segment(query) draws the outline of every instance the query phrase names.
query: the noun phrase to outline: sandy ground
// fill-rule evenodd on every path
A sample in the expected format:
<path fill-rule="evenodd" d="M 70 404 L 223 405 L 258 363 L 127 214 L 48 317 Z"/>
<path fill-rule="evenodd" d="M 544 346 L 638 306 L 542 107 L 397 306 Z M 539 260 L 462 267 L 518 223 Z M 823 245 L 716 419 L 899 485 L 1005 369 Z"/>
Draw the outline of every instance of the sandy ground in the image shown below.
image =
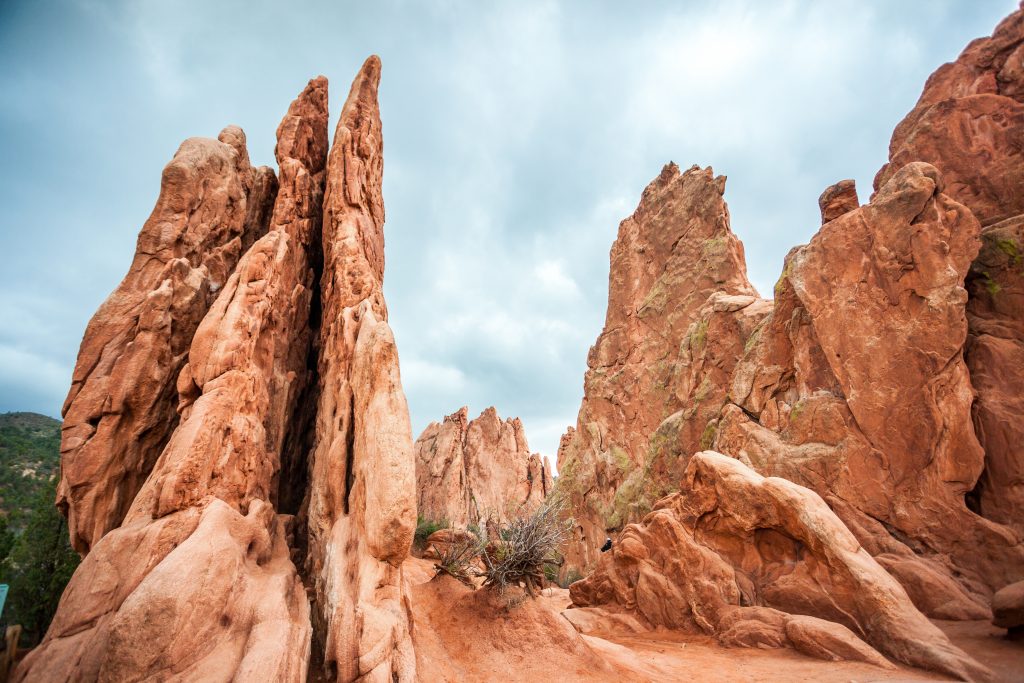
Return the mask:
<path fill-rule="evenodd" d="M 578 681 L 644 681 L 759 682 L 866 683 L 872 681 L 948 680 L 942 676 L 908 667 L 887 670 L 863 663 L 821 661 L 790 650 L 723 648 L 712 637 L 665 631 L 643 633 L 609 632 L 600 637 L 580 635 L 560 613 L 569 603 L 567 590 L 546 590 L 543 597 L 510 607 L 483 591 L 472 591 L 448 577 L 432 580 L 432 562 L 415 559 L 405 566 L 412 589 L 413 636 L 415 641 L 418 673 L 422 680 L 459 682 L 492 681 L 552 681 L 559 683 Z M 935 622 L 956 644 L 997 673 L 999 682 L 1024 682 L 1024 642 L 1006 640 L 1003 631 L 986 622 Z"/>

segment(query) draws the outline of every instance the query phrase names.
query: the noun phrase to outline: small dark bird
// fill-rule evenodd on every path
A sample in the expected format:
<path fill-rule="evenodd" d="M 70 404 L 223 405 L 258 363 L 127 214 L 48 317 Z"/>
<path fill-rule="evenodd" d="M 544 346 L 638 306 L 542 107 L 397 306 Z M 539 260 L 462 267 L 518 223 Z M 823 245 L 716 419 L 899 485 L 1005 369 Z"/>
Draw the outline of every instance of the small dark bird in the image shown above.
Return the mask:
<path fill-rule="evenodd" d="M 610 537 L 606 537 L 606 541 L 600 549 L 602 553 L 606 552 L 611 549 L 612 545 L 612 541 Z"/>

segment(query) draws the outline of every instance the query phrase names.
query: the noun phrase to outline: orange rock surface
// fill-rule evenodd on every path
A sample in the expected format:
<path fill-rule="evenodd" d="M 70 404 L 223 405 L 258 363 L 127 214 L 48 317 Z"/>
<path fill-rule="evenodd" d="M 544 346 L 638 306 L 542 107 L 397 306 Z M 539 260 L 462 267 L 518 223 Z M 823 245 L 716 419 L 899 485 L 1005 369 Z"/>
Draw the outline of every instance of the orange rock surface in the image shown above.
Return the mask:
<path fill-rule="evenodd" d="M 14 672 L 16 681 L 82 680 L 123 681 L 159 678 L 209 676 L 226 680 L 303 680 L 307 673 L 310 643 L 309 603 L 286 542 L 294 520 L 275 513 L 273 485 L 308 350 L 312 274 L 308 255 L 320 226 L 320 203 L 327 149 L 327 81 L 315 78 L 292 104 L 278 131 L 277 155 L 282 177 L 268 232 L 247 251 L 198 328 L 177 383 L 181 419 L 120 527 L 109 532 L 96 544 L 72 578 L 45 639 Z"/>
<path fill-rule="evenodd" d="M 504 521 L 523 509 L 532 507 L 544 500 L 553 484 L 548 460 L 530 451 L 522 424 L 518 418 L 502 420 L 492 406 L 471 422 L 466 407 L 436 423 L 431 423 L 415 442 L 419 517 L 435 521 L 446 521 L 459 527 L 476 524 L 488 518 Z"/>
<path fill-rule="evenodd" d="M 187 358 L 196 329 L 234 270 L 242 254 L 267 230 L 277 185 L 273 170 L 251 167 L 243 131 L 230 125 L 216 139 L 190 138 L 183 143 L 164 170 L 157 204 L 140 232 L 133 262 L 123 281 L 95 313 L 84 334 L 69 393 L 63 409 L 62 466 L 57 502 L 67 517 L 73 546 L 84 555 L 106 533 L 119 525 L 177 424 L 175 381 Z"/>

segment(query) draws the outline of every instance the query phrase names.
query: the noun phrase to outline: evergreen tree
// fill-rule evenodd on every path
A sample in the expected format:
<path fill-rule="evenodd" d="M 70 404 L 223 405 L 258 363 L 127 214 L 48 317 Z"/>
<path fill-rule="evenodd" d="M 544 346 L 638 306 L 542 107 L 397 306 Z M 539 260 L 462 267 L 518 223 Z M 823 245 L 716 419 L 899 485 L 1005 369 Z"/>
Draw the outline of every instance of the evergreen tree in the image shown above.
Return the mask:
<path fill-rule="evenodd" d="M 26 519 L 24 531 L 14 539 L 8 555 L 0 567 L 0 581 L 11 585 L 2 620 L 9 624 L 20 623 L 24 630 L 23 642 L 31 645 L 39 642 L 45 633 L 54 614 L 63 591 L 80 560 L 77 554 L 70 546 L 66 521 L 54 506 L 56 481 L 56 476 L 36 493 Z M 0 534 L 0 545 L 5 541 Z"/>

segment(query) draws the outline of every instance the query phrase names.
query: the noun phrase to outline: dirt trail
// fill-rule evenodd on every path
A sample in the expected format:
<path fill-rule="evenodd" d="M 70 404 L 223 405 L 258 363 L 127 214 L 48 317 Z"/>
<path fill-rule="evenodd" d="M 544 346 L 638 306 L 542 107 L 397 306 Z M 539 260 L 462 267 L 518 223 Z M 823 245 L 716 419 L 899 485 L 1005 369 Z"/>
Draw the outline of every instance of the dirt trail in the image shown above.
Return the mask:
<path fill-rule="evenodd" d="M 432 561 L 410 558 L 404 567 L 411 589 L 417 669 L 426 681 L 524 681 L 553 680 L 563 683 L 578 681 L 652 681 L 752 682 L 865 683 L 873 681 L 938 681 L 950 679 L 906 666 L 888 670 L 862 663 L 821 661 L 788 649 L 724 648 L 713 637 L 660 630 L 641 634 L 608 632 L 599 637 L 579 634 L 560 613 L 569 605 L 567 590 L 550 589 L 539 599 L 508 608 L 485 591 L 472 591 L 448 577 L 433 580 Z M 985 622 L 935 622 L 953 642 L 994 671 L 1006 683 L 1024 681 L 1024 642 L 1007 641 L 1002 631 Z"/>

